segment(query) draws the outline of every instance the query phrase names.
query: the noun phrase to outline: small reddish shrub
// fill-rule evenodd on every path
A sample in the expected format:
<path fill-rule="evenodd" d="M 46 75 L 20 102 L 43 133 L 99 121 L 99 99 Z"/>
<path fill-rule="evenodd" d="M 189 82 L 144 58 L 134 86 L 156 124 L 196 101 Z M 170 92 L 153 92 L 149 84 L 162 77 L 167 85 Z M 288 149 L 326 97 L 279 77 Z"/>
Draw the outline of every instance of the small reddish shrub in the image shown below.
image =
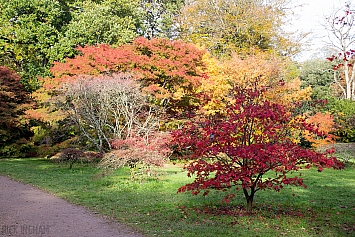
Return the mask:
<path fill-rule="evenodd" d="M 139 164 L 141 164 L 149 169 L 150 166 L 161 166 L 168 161 L 168 157 L 171 152 L 168 146 L 170 139 L 170 134 L 165 132 L 154 132 L 148 137 L 136 135 L 125 139 L 117 139 L 112 141 L 113 150 L 105 155 L 100 164 L 101 167 L 112 168 L 116 169 L 123 166 L 128 165 L 132 168 L 134 168 Z"/>

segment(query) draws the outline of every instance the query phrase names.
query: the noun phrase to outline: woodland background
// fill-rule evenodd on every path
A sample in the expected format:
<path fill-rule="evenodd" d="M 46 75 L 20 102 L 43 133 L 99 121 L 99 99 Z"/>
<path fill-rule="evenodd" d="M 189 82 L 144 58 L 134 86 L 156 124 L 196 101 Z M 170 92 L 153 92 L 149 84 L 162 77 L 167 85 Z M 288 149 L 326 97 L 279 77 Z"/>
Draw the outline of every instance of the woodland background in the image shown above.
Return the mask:
<path fill-rule="evenodd" d="M 86 1 L 64 0 L 59 1 L 41 0 L 28 1 L 20 0 L 0 0 L 0 95 L 0 157 L 50 157 L 67 148 L 125 157 L 114 165 L 121 165 L 136 157 L 150 164 L 158 165 L 166 161 L 172 151 L 166 145 L 170 131 L 181 127 L 192 116 L 198 115 L 223 117 L 226 113 L 226 106 L 233 101 L 232 91 L 237 87 L 250 87 L 257 79 L 259 86 L 270 89 L 266 99 L 294 109 L 294 116 L 301 116 L 324 132 L 329 133 L 326 137 L 313 137 L 304 133 L 297 137 L 299 144 L 305 147 L 316 147 L 333 142 L 355 142 L 355 120 L 353 54 L 352 14 L 351 6 L 342 6 L 325 20 L 330 34 L 334 35 L 327 51 L 318 58 L 303 62 L 294 61 L 293 57 L 304 50 L 301 40 L 304 34 L 284 30 L 287 14 L 291 14 L 287 2 L 282 0 L 262 1 L 230 0 L 226 1 L 188 0 L 184 1 L 150 0 L 96 0 Z"/>

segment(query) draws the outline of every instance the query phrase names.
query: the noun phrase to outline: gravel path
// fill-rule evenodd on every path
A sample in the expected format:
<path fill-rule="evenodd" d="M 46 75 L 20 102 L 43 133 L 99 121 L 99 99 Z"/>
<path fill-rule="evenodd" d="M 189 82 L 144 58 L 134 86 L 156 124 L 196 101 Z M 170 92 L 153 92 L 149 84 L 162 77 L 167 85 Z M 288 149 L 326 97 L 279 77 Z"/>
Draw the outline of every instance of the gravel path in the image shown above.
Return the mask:
<path fill-rule="evenodd" d="M 12 236 L 35 237 L 39 236 L 48 237 L 124 237 L 143 237 L 145 236 L 121 224 L 111 221 L 89 211 L 83 207 L 71 204 L 66 201 L 49 194 L 30 185 L 26 185 L 22 183 L 14 181 L 6 177 L 0 176 L 0 236 Z"/>

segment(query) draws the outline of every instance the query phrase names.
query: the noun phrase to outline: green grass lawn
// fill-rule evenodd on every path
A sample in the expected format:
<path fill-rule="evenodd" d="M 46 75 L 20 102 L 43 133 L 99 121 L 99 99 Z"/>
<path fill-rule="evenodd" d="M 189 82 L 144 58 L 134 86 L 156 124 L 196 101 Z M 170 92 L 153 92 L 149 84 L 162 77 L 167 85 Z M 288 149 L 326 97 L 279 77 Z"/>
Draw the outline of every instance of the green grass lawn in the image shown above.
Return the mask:
<path fill-rule="evenodd" d="M 254 210 L 255 214 L 247 216 L 243 210 L 245 200 L 241 191 L 235 191 L 236 197 L 231 203 L 220 203 L 226 193 L 212 192 L 207 196 L 193 196 L 189 193 L 177 194 L 177 188 L 190 181 L 179 167 L 171 165 L 167 168 L 158 170 L 156 178 L 131 181 L 129 175 L 129 170 L 125 168 L 116 171 L 107 175 L 103 175 L 103 171 L 91 165 L 81 164 L 74 164 L 73 169 L 69 170 L 68 165 L 52 163 L 45 159 L 6 159 L 0 161 L 0 174 L 9 176 L 14 179 L 29 183 L 74 203 L 85 206 L 94 211 L 113 218 L 130 226 L 150 236 L 263 236 L 355 236 L 355 167 L 349 167 L 343 171 L 325 170 L 320 173 L 315 170 L 303 170 L 303 177 L 308 188 L 286 187 L 279 193 L 272 191 L 261 191 L 256 193 Z"/>

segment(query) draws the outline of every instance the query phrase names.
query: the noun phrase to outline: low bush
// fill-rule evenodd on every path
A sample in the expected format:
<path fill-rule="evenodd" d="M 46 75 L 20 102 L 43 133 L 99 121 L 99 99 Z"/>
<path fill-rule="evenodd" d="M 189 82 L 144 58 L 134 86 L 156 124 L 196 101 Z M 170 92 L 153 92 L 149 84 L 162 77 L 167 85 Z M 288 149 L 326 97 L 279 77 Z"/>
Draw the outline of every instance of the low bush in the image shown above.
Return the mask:
<path fill-rule="evenodd" d="M 103 157 L 102 153 L 92 152 L 90 151 L 86 152 L 79 149 L 73 148 L 66 148 L 61 152 L 50 158 L 54 161 L 58 163 L 68 162 L 70 166 L 69 168 L 72 169 L 73 164 L 80 161 L 81 163 L 88 162 L 86 163 L 96 162 L 100 161 Z"/>

